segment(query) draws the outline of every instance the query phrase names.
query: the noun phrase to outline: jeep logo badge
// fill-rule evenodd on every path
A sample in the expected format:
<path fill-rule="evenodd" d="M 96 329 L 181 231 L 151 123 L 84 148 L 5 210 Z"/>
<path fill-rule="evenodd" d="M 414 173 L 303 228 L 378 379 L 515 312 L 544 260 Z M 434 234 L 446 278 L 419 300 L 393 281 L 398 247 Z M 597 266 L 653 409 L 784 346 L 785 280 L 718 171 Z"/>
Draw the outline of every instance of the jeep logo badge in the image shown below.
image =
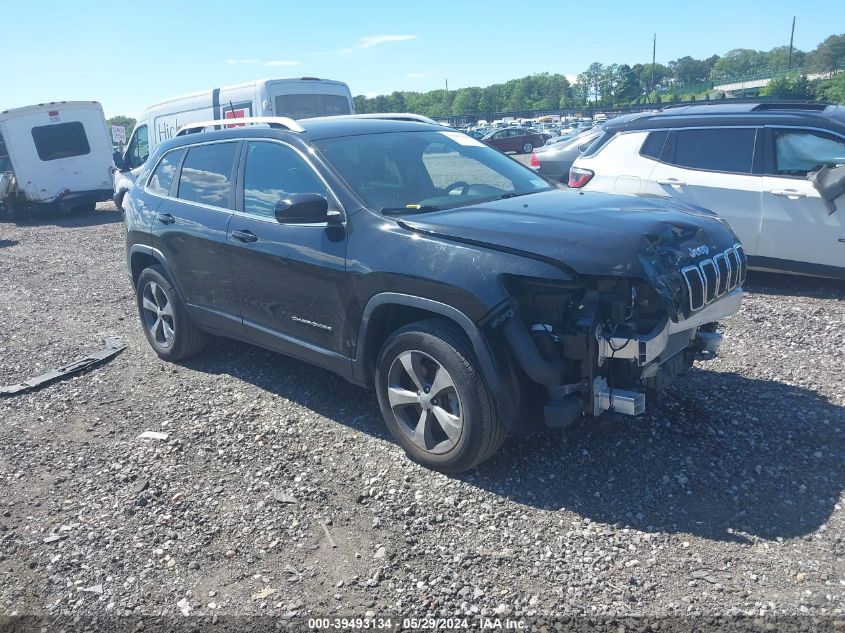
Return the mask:
<path fill-rule="evenodd" d="M 702 245 L 695 248 L 689 248 L 688 250 L 691 257 L 695 257 L 709 254 L 709 249 L 706 245 Z"/>

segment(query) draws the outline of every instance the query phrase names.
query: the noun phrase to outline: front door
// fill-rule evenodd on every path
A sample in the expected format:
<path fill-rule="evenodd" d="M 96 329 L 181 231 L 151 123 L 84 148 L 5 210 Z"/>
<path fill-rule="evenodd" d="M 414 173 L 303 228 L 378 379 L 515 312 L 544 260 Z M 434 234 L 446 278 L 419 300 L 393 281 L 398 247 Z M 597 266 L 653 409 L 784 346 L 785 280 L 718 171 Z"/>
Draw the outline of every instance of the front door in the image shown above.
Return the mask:
<path fill-rule="evenodd" d="M 684 129 L 671 132 L 662 151 L 660 161 L 654 166 L 644 192 L 676 198 L 688 204 L 709 209 L 727 221 L 738 236 L 748 255 L 756 253 L 761 221 L 761 176 L 753 174 L 756 132 L 755 128 L 707 128 L 703 129 Z"/>
<path fill-rule="evenodd" d="M 255 343 L 319 363 L 319 355 L 326 351 L 337 354 L 342 348 L 346 301 L 345 292 L 347 239 L 345 226 L 327 224 L 280 224 L 275 217 L 275 204 L 289 193 L 317 193 L 326 197 L 334 204 L 327 186 L 304 157 L 288 144 L 271 141 L 250 141 L 244 146 L 239 180 L 238 209 L 229 227 L 228 241 L 232 246 L 234 271 L 241 297 L 244 326 Z"/>
<path fill-rule="evenodd" d="M 825 274 L 825 266 L 838 268 L 841 275 L 845 270 L 845 195 L 836 200 L 837 212 L 829 213 L 819 193 L 808 179 L 808 174 L 824 166 L 845 165 L 845 140 L 825 132 L 792 128 L 767 128 L 769 156 L 763 181 L 763 222 L 758 255 L 764 258 L 755 264 L 802 272 Z"/>

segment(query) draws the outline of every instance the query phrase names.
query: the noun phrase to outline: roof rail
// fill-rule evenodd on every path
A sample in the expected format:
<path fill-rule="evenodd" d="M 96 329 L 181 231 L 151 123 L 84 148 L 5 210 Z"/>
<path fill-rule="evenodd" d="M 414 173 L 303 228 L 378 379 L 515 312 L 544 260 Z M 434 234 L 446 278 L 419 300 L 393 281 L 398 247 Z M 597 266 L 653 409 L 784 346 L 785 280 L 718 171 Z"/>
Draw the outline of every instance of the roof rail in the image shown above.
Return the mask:
<path fill-rule="evenodd" d="M 824 111 L 831 103 L 815 101 L 768 101 L 759 104 L 752 109 L 755 111 L 780 110 L 793 110 L 816 111 Z"/>
<path fill-rule="evenodd" d="M 221 127 L 225 128 L 238 127 L 248 124 L 263 124 L 271 127 L 285 129 L 294 132 L 300 133 L 305 132 L 305 129 L 293 119 L 286 117 L 243 117 L 245 118 L 222 119 L 204 121 L 188 124 L 180 128 L 176 135 L 177 136 L 200 132 L 209 127 Z"/>
<path fill-rule="evenodd" d="M 401 121 L 418 122 L 439 125 L 436 121 L 426 116 L 412 113 L 368 113 L 364 114 L 342 115 L 345 118 L 372 119 Z"/>

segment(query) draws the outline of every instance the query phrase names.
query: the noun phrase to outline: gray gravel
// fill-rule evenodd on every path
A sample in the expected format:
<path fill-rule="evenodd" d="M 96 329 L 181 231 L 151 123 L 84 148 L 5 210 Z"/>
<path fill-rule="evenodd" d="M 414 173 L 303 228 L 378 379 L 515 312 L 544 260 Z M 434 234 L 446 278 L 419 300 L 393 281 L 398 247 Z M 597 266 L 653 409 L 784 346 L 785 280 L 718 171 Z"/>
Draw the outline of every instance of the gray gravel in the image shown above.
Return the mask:
<path fill-rule="evenodd" d="M 375 397 L 322 370 L 258 349 L 217 339 L 196 359 L 177 365 L 159 362 L 141 334 L 125 269 L 122 218 L 106 205 L 93 216 L 0 225 L 0 385 L 18 382 L 100 347 L 107 336 L 122 339 L 129 347 L 111 362 L 75 378 L 0 402 L 0 613 L 61 616 L 320 615 L 494 616 L 527 619 L 542 615 L 647 616 L 731 615 L 828 616 L 845 611 L 845 435 L 845 285 L 752 273 L 742 312 L 723 324 L 726 339 L 720 359 L 699 365 L 667 393 L 664 404 L 640 418 L 580 423 L 568 431 L 509 441 L 499 455 L 464 477 L 446 477 L 410 463 L 383 428 Z M 137 439 L 143 431 L 162 432 L 167 439 Z"/>

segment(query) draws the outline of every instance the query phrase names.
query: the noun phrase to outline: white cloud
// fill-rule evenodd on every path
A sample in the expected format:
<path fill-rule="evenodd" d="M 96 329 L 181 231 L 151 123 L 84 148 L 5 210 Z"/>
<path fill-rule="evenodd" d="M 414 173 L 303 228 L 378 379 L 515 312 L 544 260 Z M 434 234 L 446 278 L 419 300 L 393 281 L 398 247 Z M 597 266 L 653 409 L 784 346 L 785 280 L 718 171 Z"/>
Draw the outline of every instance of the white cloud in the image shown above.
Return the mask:
<path fill-rule="evenodd" d="M 243 59 L 239 60 L 239 63 L 244 64 L 255 64 L 259 63 L 260 60 L 256 59 Z"/>
<path fill-rule="evenodd" d="M 301 65 L 302 62 L 293 60 L 272 60 L 264 62 L 264 66 L 296 66 Z"/>
<path fill-rule="evenodd" d="M 413 72 L 405 75 L 406 78 L 412 79 L 416 79 L 428 77 L 431 73 L 423 72 Z"/>
<path fill-rule="evenodd" d="M 366 98 L 374 98 L 378 96 L 380 94 L 377 92 L 369 92 L 365 93 L 365 95 Z"/>
<path fill-rule="evenodd" d="M 227 59 L 226 63 L 229 64 L 236 64 L 238 63 L 237 60 L 233 59 Z"/>
<path fill-rule="evenodd" d="M 351 47 L 342 49 L 338 52 L 342 55 L 347 55 L 359 51 L 375 47 L 387 43 L 409 41 L 417 38 L 417 35 L 377 35 L 359 38 L 357 42 Z"/>
<path fill-rule="evenodd" d="M 573 84 L 577 82 L 577 77 L 579 77 L 575 74 L 565 74 L 565 78 L 572 84 Z"/>

